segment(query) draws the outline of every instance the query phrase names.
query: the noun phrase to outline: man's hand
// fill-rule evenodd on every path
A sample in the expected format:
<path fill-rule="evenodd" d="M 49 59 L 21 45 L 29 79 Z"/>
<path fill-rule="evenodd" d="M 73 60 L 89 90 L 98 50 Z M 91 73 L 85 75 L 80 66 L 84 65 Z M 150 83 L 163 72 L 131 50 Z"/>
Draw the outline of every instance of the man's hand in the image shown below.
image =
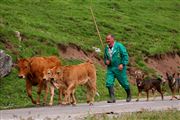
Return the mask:
<path fill-rule="evenodd" d="M 109 65 L 110 64 L 110 60 L 106 60 L 106 65 Z"/>
<path fill-rule="evenodd" d="M 123 68 L 123 64 L 121 64 L 118 66 L 119 70 L 122 70 Z"/>

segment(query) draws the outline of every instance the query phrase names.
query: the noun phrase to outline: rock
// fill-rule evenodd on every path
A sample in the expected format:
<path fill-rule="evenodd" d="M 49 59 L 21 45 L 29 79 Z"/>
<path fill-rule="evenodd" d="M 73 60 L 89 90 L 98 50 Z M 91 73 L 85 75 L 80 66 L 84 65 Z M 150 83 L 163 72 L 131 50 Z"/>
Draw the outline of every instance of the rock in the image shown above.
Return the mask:
<path fill-rule="evenodd" d="M 11 72 L 12 66 L 12 57 L 10 55 L 6 54 L 5 53 L 3 50 L 0 50 L 0 78 L 1 78 L 7 75 Z"/>

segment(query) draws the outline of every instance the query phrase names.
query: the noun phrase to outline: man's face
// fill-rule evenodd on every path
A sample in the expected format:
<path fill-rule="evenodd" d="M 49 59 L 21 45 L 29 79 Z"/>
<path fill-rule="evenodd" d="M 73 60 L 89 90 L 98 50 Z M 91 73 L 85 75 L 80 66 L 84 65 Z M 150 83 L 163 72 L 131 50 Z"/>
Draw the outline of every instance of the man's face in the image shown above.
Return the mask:
<path fill-rule="evenodd" d="M 114 38 L 110 35 L 109 34 L 106 38 L 106 42 L 108 45 L 112 45 L 114 42 Z"/>

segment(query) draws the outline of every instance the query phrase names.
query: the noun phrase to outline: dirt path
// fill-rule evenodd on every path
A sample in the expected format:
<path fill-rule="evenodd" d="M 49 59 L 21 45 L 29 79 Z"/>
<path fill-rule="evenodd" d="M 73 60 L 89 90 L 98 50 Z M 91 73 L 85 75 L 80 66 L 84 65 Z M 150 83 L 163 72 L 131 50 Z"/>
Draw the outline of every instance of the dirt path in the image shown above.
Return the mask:
<path fill-rule="evenodd" d="M 125 112 L 134 112 L 148 110 L 150 111 L 155 110 L 160 110 L 175 109 L 180 110 L 180 100 L 176 100 L 170 101 L 169 99 L 171 98 L 168 96 L 166 96 L 164 101 L 161 101 L 159 97 L 158 97 L 154 100 L 152 100 L 152 97 L 148 102 L 144 99 L 140 99 L 139 103 L 135 101 L 135 99 L 131 100 L 133 101 L 128 103 L 124 101 L 126 100 L 120 100 L 115 103 L 109 104 L 106 103 L 106 101 L 98 102 L 97 102 L 92 106 L 90 106 L 86 104 L 79 104 L 76 106 L 55 106 L 49 107 L 51 106 L 43 107 L 25 108 L 21 109 L 3 110 L 0 111 L 0 118 L 1 120 L 5 120 L 14 119 L 12 120 L 26 119 L 30 120 L 35 119 L 49 119 L 47 120 L 56 119 L 69 120 L 80 119 L 91 114 L 103 113 L 110 114 L 119 114 Z"/>

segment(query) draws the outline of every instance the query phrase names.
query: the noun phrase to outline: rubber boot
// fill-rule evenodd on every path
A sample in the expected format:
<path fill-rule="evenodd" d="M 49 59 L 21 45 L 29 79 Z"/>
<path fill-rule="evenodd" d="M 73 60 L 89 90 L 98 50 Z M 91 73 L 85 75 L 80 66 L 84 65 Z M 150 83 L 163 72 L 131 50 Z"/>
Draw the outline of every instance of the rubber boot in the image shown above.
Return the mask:
<path fill-rule="evenodd" d="M 112 87 L 108 87 L 109 94 L 110 98 L 111 99 L 106 102 L 108 103 L 115 103 L 116 102 L 114 92 L 114 88 Z"/>
<path fill-rule="evenodd" d="M 126 89 L 128 90 L 125 90 L 127 94 L 126 102 L 130 102 L 131 100 L 131 93 L 130 89 Z"/>

